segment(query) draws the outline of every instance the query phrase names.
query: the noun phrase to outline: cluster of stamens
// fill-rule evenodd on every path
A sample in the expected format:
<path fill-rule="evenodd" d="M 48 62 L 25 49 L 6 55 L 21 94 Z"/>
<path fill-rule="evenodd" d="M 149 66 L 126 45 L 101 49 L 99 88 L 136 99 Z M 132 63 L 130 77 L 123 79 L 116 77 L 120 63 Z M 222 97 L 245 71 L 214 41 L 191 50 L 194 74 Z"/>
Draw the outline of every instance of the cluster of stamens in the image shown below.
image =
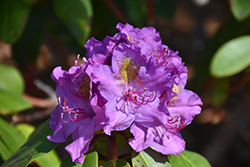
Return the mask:
<path fill-rule="evenodd" d="M 76 57 L 76 59 L 74 63 L 74 66 L 78 66 L 76 65 L 82 66 L 82 64 L 80 62 L 80 55 L 79 53 Z M 82 62 L 87 62 L 87 60 L 84 56 L 82 59 Z"/>
<path fill-rule="evenodd" d="M 186 126 L 187 122 L 185 121 L 181 121 L 181 118 L 178 114 L 177 117 L 173 117 L 172 115 L 170 116 L 169 116 L 167 124 L 164 126 L 162 127 L 169 132 L 173 133 L 177 133 Z"/>
<path fill-rule="evenodd" d="M 77 110 L 79 109 L 74 110 L 70 109 L 66 104 L 67 99 L 63 99 L 63 106 L 61 103 L 61 99 L 59 96 L 58 100 L 58 104 L 63 110 L 63 111 L 60 116 L 61 120 L 65 123 L 71 122 L 74 121 L 80 121 L 88 117 L 93 116 L 89 113 L 84 112 L 82 111 Z M 68 117 L 69 119 L 70 120 L 65 120 L 65 117 Z"/>
<path fill-rule="evenodd" d="M 167 46 L 166 49 L 165 47 L 159 55 L 156 54 L 158 54 L 158 50 L 156 49 L 154 49 L 152 54 L 154 55 L 156 62 L 155 60 L 155 65 L 158 66 L 162 66 L 160 65 L 166 66 L 168 62 L 168 57 L 169 59 L 170 53 L 171 53 L 169 48 Z"/>
<path fill-rule="evenodd" d="M 146 88 L 141 92 L 135 91 L 135 89 L 129 88 L 125 93 L 126 98 L 133 103 L 137 105 L 145 105 L 149 103 L 149 102 L 153 102 L 156 98 L 156 93 L 154 91 L 150 93 L 150 95 L 145 94 L 146 92 Z"/>

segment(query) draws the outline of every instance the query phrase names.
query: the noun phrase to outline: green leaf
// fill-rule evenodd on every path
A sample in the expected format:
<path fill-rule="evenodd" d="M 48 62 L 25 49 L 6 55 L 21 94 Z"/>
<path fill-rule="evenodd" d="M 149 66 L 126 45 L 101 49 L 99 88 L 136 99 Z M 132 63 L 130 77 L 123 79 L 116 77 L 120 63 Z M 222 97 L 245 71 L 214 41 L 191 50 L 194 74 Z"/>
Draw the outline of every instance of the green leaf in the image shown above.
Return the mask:
<path fill-rule="evenodd" d="M 237 20 L 241 21 L 249 17 L 250 15 L 250 1 L 248 0 L 231 0 L 231 5 L 230 3 L 231 10 L 234 16 Z"/>
<path fill-rule="evenodd" d="M 193 86 L 191 87 L 193 88 L 195 92 L 200 92 L 210 76 L 210 65 L 212 57 L 219 48 L 225 43 L 230 40 L 243 35 L 247 34 L 248 30 L 246 25 L 238 22 L 232 17 L 223 24 L 212 39 L 207 43 L 200 56 L 199 60 L 196 64 L 196 73 L 195 77 L 192 81 Z"/>
<path fill-rule="evenodd" d="M 26 140 L 24 136 L 23 136 L 13 127 L 5 121 L 4 120 L 0 118 L 0 154 L 3 159 L 6 160 L 8 159 L 10 155 L 11 155 L 16 151 L 24 144 Z"/>
<path fill-rule="evenodd" d="M 1 89 L 0 90 L 0 95 L 1 93 L 0 100 L 0 113 L 3 114 L 7 114 L 18 113 L 16 112 L 24 110 L 30 108 L 31 108 L 31 104 L 27 101 L 20 95 L 12 93 L 7 92 Z"/>
<path fill-rule="evenodd" d="M 103 167 L 131 167 L 129 163 L 126 161 L 121 159 L 117 159 L 116 162 L 115 166 L 114 163 L 112 160 L 108 161 L 102 165 L 100 166 Z"/>
<path fill-rule="evenodd" d="M 236 74 L 240 72 L 246 68 L 250 65 L 250 49 L 249 45 L 250 41 L 250 36 L 243 36 L 236 38 L 227 42 L 220 47 L 216 52 L 213 57 L 210 66 L 210 74 L 216 77 L 228 77 Z"/>
<path fill-rule="evenodd" d="M 44 167 L 56 167 L 60 166 L 61 162 L 55 150 L 52 150 L 46 154 L 43 155 L 39 157 L 34 160 L 39 166 Z"/>
<path fill-rule="evenodd" d="M 130 167 L 130 164 L 126 161 L 122 159 L 118 159 L 117 161 L 116 159 L 116 167 Z"/>
<path fill-rule="evenodd" d="M 151 149 L 147 149 L 141 152 L 136 155 L 135 152 L 132 152 L 132 162 L 133 166 L 139 166 L 137 167 L 144 165 L 144 167 L 153 167 L 151 166 L 158 167 L 171 167 L 171 165 L 167 161 L 166 157 L 165 157 Z"/>
<path fill-rule="evenodd" d="M 9 114 L 14 113 L 18 111 L 22 111 L 23 110 L 31 107 L 31 104 L 22 97 L 21 94 L 23 90 L 24 84 L 22 77 L 18 70 L 10 66 L 2 64 L 0 64 L 0 95 L 1 93 L 0 100 L 0 113 L 3 114 Z"/>
<path fill-rule="evenodd" d="M 52 135 L 52 132 L 50 128 L 49 127 L 49 120 L 45 122 L 44 125 L 39 128 L 24 145 L 13 154 L 1 167 L 5 167 L 9 166 L 14 167 L 26 166 L 30 162 L 38 157 L 43 155 L 49 152 L 58 145 L 57 144 L 57 143 L 50 142 L 47 138 L 48 135 Z"/>
<path fill-rule="evenodd" d="M 39 166 L 43 166 L 50 167 L 59 166 L 61 163 L 59 158 L 55 150 L 51 150 L 50 152 L 39 157 L 34 160 Z M 21 124 L 16 125 L 16 128 L 27 140 L 29 137 L 35 129 L 35 127 L 31 125 L 23 123 L 19 123 Z"/>
<path fill-rule="evenodd" d="M 185 151 L 182 152 L 181 155 L 169 155 L 170 165 L 171 163 L 172 167 L 181 167 L 183 166 L 188 167 L 211 167 L 211 166 L 207 160 L 202 156 L 197 153 L 185 150 Z"/>
<path fill-rule="evenodd" d="M 15 42 L 21 34 L 23 29 L 25 20 L 29 12 L 31 7 L 30 5 L 19 0 L 3 0 L 1 1 L 0 10 L 0 24 L 1 22 L 0 31 L 0 38 L 6 42 L 11 44 Z"/>
<path fill-rule="evenodd" d="M 15 126 L 15 127 L 27 140 L 29 138 L 31 134 L 35 131 L 35 127 L 29 124 L 24 123 L 20 123 Z"/>
<path fill-rule="evenodd" d="M 61 167 L 98 167 L 98 155 L 96 151 L 92 152 L 90 152 L 85 155 L 84 156 L 84 163 L 82 164 L 78 164 L 74 162 L 72 162 L 72 160 L 70 156 L 70 155 L 66 157 L 66 158 L 61 165 Z"/>
<path fill-rule="evenodd" d="M 1 149 L 0 153 L 1 159 L 6 160 L 12 155 L 12 154 L 3 142 L 0 140 L 0 151 Z M 1 160 L 0 162 L 1 164 Z"/>
<path fill-rule="evenodd" d="M 53 6 L 55 14 L 59 17 L 70 30 L 71 32 L 77 40 L 79 44 L 83 47 L 88 36 L 90 32 L 91 28 L 90 24 L 93 14 L 91 0 L 73 0 L 75 1 L 69 0 L 55 0 L 52 2 L 54 2 Z"/>
<path fill-rule="evenodd" d="M 13 67 L 7 65 L 1 64 L 0 65 L 0 89 L 4 90 L 8 92 L 20 94 L 23 92 L 24 84 L 23 78 L 22 77 L 18 70 Z"/>

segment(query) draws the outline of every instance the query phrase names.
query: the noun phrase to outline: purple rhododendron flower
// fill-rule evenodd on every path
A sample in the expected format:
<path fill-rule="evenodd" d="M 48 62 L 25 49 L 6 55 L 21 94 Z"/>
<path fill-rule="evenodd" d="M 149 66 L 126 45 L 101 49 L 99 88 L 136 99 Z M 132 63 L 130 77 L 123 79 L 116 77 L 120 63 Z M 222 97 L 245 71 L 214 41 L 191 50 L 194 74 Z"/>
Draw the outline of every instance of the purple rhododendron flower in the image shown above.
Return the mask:
<path fill-rule="evenodd" d="M 56 92 L 58 100 L 58 104 L 51 117 L 49 124 L 53 132 L 53 136 L 47 136 L 50 141 L 58 143 L 61 142 L 65 142 L 70 134 L 72 135 L 73 142 L 65 148 L 71 156 L 73 161 L 79 163 L 83 163 L 83 157 L 84 153 L 88 151 L 90 142 L 94 135 L 94 131 L 101 129 L 103 125 L 106 121 L 105 112 L 104 114 L 105 108 L 99 105 L 103 100 L 96 89 L 93 89 L 92 83 L 86 71 L 89 62 L 85 62 L 79 66 L 74 66 L 70 68 L 68 72 L 61 69 L 61 66 L 54 69 L 51 75 L 52 79 L 56 81 L 57 85 Z"/>
<path fill-rule="evenodd" d="M 64 142 L 71 133 L 73 142 L 65 148 L 70 154 L 74 162 L 83 163 L 83 156 L 88 150 L 89 144 L 93 137 L 95 130 L 103 130 L 107 135 L 111 135 L 111 131 L 121 131 L 129 128 L 134 137 L 128 141 L 134 150 L 138 152 L 150 147 L 164 154 L 178 154 L 185 149 L 185 142 L 180 135 L 179 131 L 187 125 L 191 123 L 195 115 L 200 114 L 202 102 L 200 98 L 193 92 L 185 89 L 187 78 L 187 69 L 181 59 L 178 55 L 178 51 L 172 51 L 168 46 L 163 45 L 159 33 L 153 27 L 135 28 L 132 25 L 119 23 L 116 28 L 120 31 L 112 37 L 106 36 L 102 42 L 92 38 L 87 41 L 85 45 L 87 52 L 85 57 L 88 59 L 82 64 L 76 61 L 79 66 L 74 66 L 70 68 L 68 72 L 63 70 L 59 67 L 55 68 L 52 74 L 52 78 L 58 83 L 56 91 L 58 99 L 58 105 L 51 116 L 50 127 L 53 131 L 53 135 L 48 137 L 49 140 L 55 142 Z"/>
<path fill-rule="evenodd" d="M 187 79 L 187 69 L 183 64 L 180 57 L 176 54 L 179 54 L 168 49 L 163 50 L 165 53 L 166 51 L 165 60 L 158 61 L 163 55 L 163 51 L 157 56 L 155 61 L 157 65 L 163 65 L 170 70 L 171 75 L 173 78 L 173 82 L 172 95 L 168 97 L 165 91 L 162 95 L 161 100 L 164 101 L 164 104 L 167 108 L 170 114 L 167 121 L 162 126 L 146 128 L 136 123 L 131 126 L 131 132 L 134 136 L 134 139 L 130 139 L 129 143 L 133 149 L 139 152 L 151 146 L 154 149 L 164 154 L 178 154 L 185 150 L 185 142 L 180 135 L 179 131 L 187 125 L 191 123 L 195 115 L 199 114 L 201 110 L 200 105 L 202 105 L 201 99 L 197 95 L 191 91 L 184 89 Z"/>
<path fill-rule="evenodd" d="M 99 83 L 98 88 L 102 96 L 107 100 L 106 107 L 106 116 L 110 119 L 104 127 L 104 132 L 110 135 L 110 131 L 118 131 L 127 129 L 134 121 L 147 127 L 158 126 L 167 120 L 168 116 L 165 112 L 159 110 L 160 98 L 161 93 L 157 87 L 152 87 L 152 82 L 163 82 L 162 77 L 166 81 L 170 78 L 169 73 L 166 69 L 161 69 L 161 77 L 155 78 L 152 68 L 145 60 L 138 49 L 132 48 L 128 45 L 124 43 L 120 43 L 114 48 L 111 62 L 113 66 L 102 64 L 96 66 L 91 73 L 91 78 L 94 83 Z"/>

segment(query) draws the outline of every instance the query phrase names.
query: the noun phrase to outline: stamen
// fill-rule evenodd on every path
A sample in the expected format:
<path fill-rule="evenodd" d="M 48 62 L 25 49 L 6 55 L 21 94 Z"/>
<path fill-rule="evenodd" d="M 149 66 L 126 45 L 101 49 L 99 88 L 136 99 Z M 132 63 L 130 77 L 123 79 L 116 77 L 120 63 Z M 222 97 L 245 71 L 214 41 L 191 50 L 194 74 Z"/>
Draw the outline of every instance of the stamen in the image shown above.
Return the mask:
<path fill-rule="evenodd" d="M 87 62 L 87 60 L 84 56 L 82 59 L 83 62 Z"/>
<path fill-rule="evenodd" d="M 181 121 L 181 118 L 178 114 L 175 118 L 171 115 L 168 119 L 168 121 L 166 125 L 162 126 L 163 128 L 169 132 L 173 133 L 177 133 L 186 126 L 187 122 L 185 119 L 185 121 Z"/>
<path fill-rule="evenodd" d="M 168 62 L 168 58 L 169 58 L 171 52 L 170 51 L 168 47 L 167 47 L 163 49 L 161 53 L 157 56 L 157 54 L 154 54 L 155 59 L 156 61 L 155 65 L 158 66 L 162 66 L 160 65 L 166 66 Z"/>
<path fill-rule="evenodd" d="M 76 57 L 76 59 L 74 63 L 74 66 L 78 65 L 81 66 L 81 63 L 79 61 L 80 55 L 79 53 Z"/>
<path fill-rule="evenodd" d="M 133 103 L 137 105 L 145 105 L 149 103 L 149 102 L 153 102 L 156 98 L 156 93 L 154 91 L 150 93 L 150 95 L 145 94 L 146 90 L 146 88 L 141 92 L 136 92 L 135 89 L 130 89 L 132 88 L 128 89 L 125 93 L 127 99 Z"/>
<path fill-rule="evenodd" d="M 70 109 L 66 104 L 66 99 L 63 100 L 63 106 L 61 103 L 61 99 L 62 98 L 58 97 L 58 104 L 63 110 L 63 111 L 60 116 L 60 119 L 65 123 L 66 123 L 74 121 L 80 121 L 86 118 L 95 115 L 91 113 L 90 112 L 80 111 L 78 109 L 74 110 Z M 65 120 L 64 118 L 65 114 L 66 114 L 69 120 Z"/>

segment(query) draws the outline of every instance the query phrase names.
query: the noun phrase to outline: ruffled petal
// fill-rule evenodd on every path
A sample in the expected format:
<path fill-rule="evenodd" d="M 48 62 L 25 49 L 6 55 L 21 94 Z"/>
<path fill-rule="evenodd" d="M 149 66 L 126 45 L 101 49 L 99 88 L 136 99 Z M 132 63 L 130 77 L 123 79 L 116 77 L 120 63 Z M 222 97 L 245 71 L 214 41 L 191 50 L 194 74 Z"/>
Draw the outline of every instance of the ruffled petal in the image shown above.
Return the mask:
<path fill-rule="evenodd" d="M 202 104 L 202 102 L 198 95 L 191 91 L 184 89 L 183 89 L 174 101 L 166 105 L 171 115 L 175 117 L 176 116 L 180 115 L 180 116 L 184 122 L 185 120 L 187 125 L 190 124 L 194 117 L 196 115 L 200 114 L 201 110 L 200 104 L 201 106 Z"/>
<path fill-rule="evenodd" d="M 153 148 L 154 149 L 161 153 L 166 155 L 169 154 L 179 154 L 183 151 L 185 150 L 185 142 L 181 136 L 180 133 L 172 133 L 167 131 L 162 127 L 156 127 L 158 128 L 154 128 L 153 131 L 155 137 L 151 145 Z"/>
<path fill-rule="evenodd" d="M 67 146 L 66 147 L 65 149 L 68 151 L 71 156 L 73 162 L 79 163 L 83 163 L 84 161 L 83 156 L 84 158 L 84 153 L 86 153 L 88 151 L 89 147 L 89 145 L 94 135 L 94 123 L 86 120 L 83 120 L 85 121 L 78 125 L 77 131 L 75 131 L 72 135 L 73 142 Z"/>
<path fill-rule="evenodd" d="M 132 148 L 137 152 L 143 151 L 143 150 L 147 148 L 152 144 L 154 136 L 152 132 L 150 131 L 153 129 L 142 127 L 144 126 L 139 126 L 135 124 L 133 124 L 130 128 L 130 132 L 133 134 L 134 138 L 135 139 L 129 139 L 129 143 Z"/>

